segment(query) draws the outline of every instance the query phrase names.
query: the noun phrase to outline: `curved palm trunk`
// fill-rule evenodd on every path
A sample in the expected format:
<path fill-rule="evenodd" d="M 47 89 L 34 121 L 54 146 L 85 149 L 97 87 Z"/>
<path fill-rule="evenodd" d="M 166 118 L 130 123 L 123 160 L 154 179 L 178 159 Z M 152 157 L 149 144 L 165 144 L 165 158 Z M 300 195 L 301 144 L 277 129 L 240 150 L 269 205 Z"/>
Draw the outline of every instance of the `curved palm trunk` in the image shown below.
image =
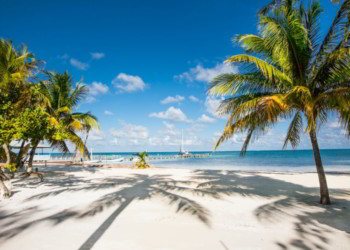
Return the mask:
<path fill-rule="evenodd" d="M 85 149 L 86 147 L 87 143 L 86 145 L 88 139 L 89 133 L 89 131 L 87 131 L 87 134 L 85 140 L 84 145 Z M 85 154 L 87 154 L 89 160 L 91 160 L 90 157 L 88 150 L 86 153 L 85 151 L 87 150 L 84 149 L 84 153 L 83 158 L 85 158 Z"/>
<path fill-rule="evenodd" d="M 7 198 L 11 196 L 11 192 L 10 191 L 5 184 L 4 181 L 9 180 L 6 175 L 4 171 L 5 171 L 4 167 L 2 166 L 1 165 L 0 172 L 0 190 L 2 190 L 3 194 L 4 197 Z M 3 147 L 5 153 L 6 159 L 6 165 L 10 164 L 11 161 L 9 149 L 7 144 L 5 144 L 1 147 Z"/>
<path fill-rule="evenodd" d="M 6 165 L 10 164 L 11 162 L 11 158 L 10 153 L 9 146 L 6 142 L 4 145 L 3 143 L 3 148 L 5 153 L 6 159 Z"/>
<path fill-rule="evenodd" d="M 35 143 L 33 146 L 31 151 L 30 152 L 29 160 L 28 164 L 28 168 L 27 172 L 30 172 L 28 173 L 32 172 L 32 169 L 33 161 L 36 149 L 39 143 L 39 142 L 40 141 L 36 142 Z"/>
<path fill-rule="evenodd" d="M 327 205 L 331 203 L 330 200 L 327 183 L 325 174 L 321 158 L 320 151 L 317 140 L 316 132 L 314 128 L 309 133 L 313 149 L 314 158 L 315 158 L 316 167 L 318 175 L 320 187 L 320 203 L 325 205 L 326 204 Z"/>
<path fill-rule="evenodd" d="M 0 177 L 0 190 L 4 191 L 3 192 L 4 199 L 5 198 L 7 198 L 11 196 L 11 192 L 7 187 L 4 182 L 5 178 L 4 180 L 3 177 Z"/>

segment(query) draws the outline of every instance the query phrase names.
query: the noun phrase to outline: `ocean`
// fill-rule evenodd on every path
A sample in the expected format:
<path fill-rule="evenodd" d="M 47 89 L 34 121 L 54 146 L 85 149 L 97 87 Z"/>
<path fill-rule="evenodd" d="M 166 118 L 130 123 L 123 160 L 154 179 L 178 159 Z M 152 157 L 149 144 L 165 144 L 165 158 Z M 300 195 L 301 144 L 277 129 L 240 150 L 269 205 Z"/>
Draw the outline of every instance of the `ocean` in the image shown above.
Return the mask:
<path fill-rule="evenodd" d="M 244 157 L 240 157 L 239 152 L 235 151 L 225 152 L 190 152 L 194 154 L 211 154 L 211 156 L 207 158 L 198 158 L 150 161 L 151 164 L 157 167 L 200 169 L 219 169 L 232 170 L 255 171 L 297 172 L 315 172 L 316 170 L 312 150 L 297 150 L 293 151 L 248 151 Z M 350 172 L 350 149 L 334 149 L 330 150 L 321 150 L 321 155 L 323 162 L 326 171 L 330 172 L 335 171 L 343 171 Z M 120 156 L 128 158 L 135 155 L 132 153 L 93 153 L 94 158 L 105 158 L 110 159 Z M 162 156 L 177 155 L 179 152 L 151 152 L 149 156 Z"/>

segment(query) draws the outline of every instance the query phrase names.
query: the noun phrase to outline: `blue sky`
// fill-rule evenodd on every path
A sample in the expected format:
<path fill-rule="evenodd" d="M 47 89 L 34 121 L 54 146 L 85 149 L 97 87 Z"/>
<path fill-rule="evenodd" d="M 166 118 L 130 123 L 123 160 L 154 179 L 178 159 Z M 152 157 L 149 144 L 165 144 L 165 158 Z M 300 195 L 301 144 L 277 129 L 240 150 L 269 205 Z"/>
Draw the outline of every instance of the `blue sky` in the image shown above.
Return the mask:
<path fill-rule="evenodd" d="M 207 83 L 215 76 L 220 73 L 236 71 L 235 67 L 223 64 L 224 59 L 231 55 L 242 53 L 241 49 L 232 45 L 231 38 L 236 34 L 256 33 L 256 11 L 269 1 L 246 0 L 242 1 L 217 0 L 213 1 L 84 1 L 13 1 L 2 1 L 2 13 L 0 17 L 0 37 L 11 39 L 17 45 L 25 43 L 37 58 L 46 62 L 45 69 L 60 72 L 67 70 L 77 82 L 83 77 L 84 81 L 90 88 L 90 94 L 77 111 L 90 111 L 97 116 L 101 124 L 101 130 L 91 132 L 88 144 L 94 151 L 107 152 L 134 151 L 178 151 L 181 138 L 181 129 L 184 132 L 186 150 L 211 150 L 218 135 L 223 129 L 226 122 L 224 118 L 217 117 L 214 111 L 220 100 L 206 96 Z M 321 148 L 349 148 L 349 143 L 334 117 L 321 129 L 319 141 Z M 258 141 L 251 145 L 250 149 L 258 150 L 281 149 L 282 142 L 288 126 L 288 120 L 282 122 Z M 326 11 L 322 23 L 323 27 L 328 27 L 337 8 L 325 0 L 321 3 Z M 222 146 L 219 150 L 239 150 L 245 135 L 239 134 Z M 300 146 L 301 149 L 311 148 L 308 138 L 305 134 Z"/>

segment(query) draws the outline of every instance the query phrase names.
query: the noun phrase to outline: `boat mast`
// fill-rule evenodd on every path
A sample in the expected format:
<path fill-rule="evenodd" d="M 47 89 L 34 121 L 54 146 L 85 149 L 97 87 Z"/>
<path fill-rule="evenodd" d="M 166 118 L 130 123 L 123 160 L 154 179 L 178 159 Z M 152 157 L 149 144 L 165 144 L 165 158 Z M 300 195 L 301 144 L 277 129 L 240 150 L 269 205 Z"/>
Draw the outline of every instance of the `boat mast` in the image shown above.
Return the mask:
<path fill-rule="evenodd" d="M 183 143 L 183 128 L 182 130 L 182 134 L 181 147 L 180 151 L 181 153 L 184 152 Z"/>

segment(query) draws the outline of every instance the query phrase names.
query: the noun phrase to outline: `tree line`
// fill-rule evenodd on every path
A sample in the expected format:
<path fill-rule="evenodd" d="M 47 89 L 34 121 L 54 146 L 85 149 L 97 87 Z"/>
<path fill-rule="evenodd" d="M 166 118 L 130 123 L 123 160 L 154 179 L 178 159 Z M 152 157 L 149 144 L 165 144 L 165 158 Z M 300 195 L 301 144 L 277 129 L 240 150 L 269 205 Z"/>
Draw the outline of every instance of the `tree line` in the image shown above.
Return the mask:
<path fill-rule="evenodd" d="M 29 52 L 27 46 L 22 46 L 17 50 L 9 40 L 1 39 L 0 45 L 0 157 L 0 188 L 4 190 L 4 195 L 8 196 L 9 192 L 3 182 L 11 178 L 11 173 L 23 167 L 23 161 L 28 159 L 28 174 L 32 173 L 32 166 L 35 152 L 40 142 L 47 141 L 52 148 L 64 153 L 69 153 L 68 142 L 75 146 L 76 151 L 80 151 L 81 154 L 89 155 L 84 140 L 78 135 L 84 132 L 88 132 L 93 128 L 99 129 L 99 124 L 97 118 L 89 112 L 85 113 L 74 112 L 79 104 L 87 95 L 89 90 L 87 86 L 79 82 L 74 87 L 72 78 L 67 72 L 61 73 L 50 72 L 43 70 L 43 61 L 37 60 L 33 53 Z M 20 144 L 18 153 L 14 153 L 11 149 L 11 144 L 14 140 Z"/>

